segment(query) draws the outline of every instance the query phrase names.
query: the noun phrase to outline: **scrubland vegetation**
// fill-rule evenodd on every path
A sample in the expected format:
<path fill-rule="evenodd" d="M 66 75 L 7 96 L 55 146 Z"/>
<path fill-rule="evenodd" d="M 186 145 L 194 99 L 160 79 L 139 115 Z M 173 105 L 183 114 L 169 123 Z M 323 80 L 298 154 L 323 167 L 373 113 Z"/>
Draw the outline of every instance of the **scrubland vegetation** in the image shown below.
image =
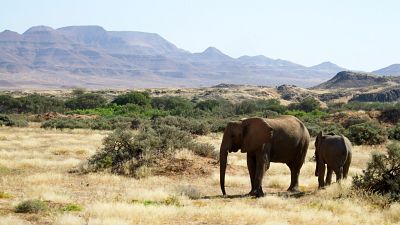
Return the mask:
<path fill-rule="evenodd" d="M 235 103 L 219 98 L 203 100 L 172 96 L 153 97 L 147 92 L 129 92 L 110 98 L 98 93 L 75 90 L 66 98 L 33 94 L 21 97 L 0 95 L 0 224 L 217 224 L 394 224 L 400 222 L 399 186 L 400 182 L 400 147 L 395 140 L 400 140 L 400 105 L 387 103 L 366 103 L 330 104 L 323 108 L 318 100 L 308 98 L 284 106 L 278 99 L 245 100 Z M 312 140 L 300 177 L 300 188 L 302 193 L 292 194 L 285 191 L 291 180 L 287 165 L 272 163 L 264 181 L 265 197 L 257 199 L 244 196 L 250 189 L 245 154 L 235 153 L 229 155 L 226 182 L 227 192 L 233 196 L 221 197 L 219 185 L 218 152 L 225 126 L 228 121 L 252 116 L 275 117 L 281 115 L 294 115 L 304 122 L 313 136 L 321 131 L 347 135 L 355 146 L 349 179 L 340 185 L 334 184 L 323 190 L 317 190 L 318 182 L 315 176 L 314 147 Z"/>

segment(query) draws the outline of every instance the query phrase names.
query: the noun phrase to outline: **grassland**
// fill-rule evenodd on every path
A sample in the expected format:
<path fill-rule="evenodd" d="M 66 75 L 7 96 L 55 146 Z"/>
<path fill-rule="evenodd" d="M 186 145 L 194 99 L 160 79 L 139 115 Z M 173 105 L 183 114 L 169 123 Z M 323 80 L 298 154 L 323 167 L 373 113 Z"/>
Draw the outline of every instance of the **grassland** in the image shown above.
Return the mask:
<path fill-rule="evenodd" d="M 44 130 L 31 125 L 29 128 L 18 128 L 0 127 L 0 224 L 57 224 L 70 225 L 74 224 L 107 225 L 140 224 L 314 224 L 400 224 L 400 204 L 394 203 L 384 208 L 379 204 L 379 198 L 370 200 L 351 192 L 349 180 L 340 185 L 335 184 L 322 191 L 317 191 L 317 180 L 314 176 L 314 164 L 311 160 L 314 150 L 311 144 L 300 178 L 300 185 L 304 195 L 290 195 L 285 191 L 290 182 L 289 171 L 285 165 L 273 163 L 264 181 L 264 189 L 268 195 L 258 199 L 240 196 L 250 190 L 244 154 L 230 154 L 227 182 L 227 191 L 230 197 L 223 198 L 219 190 L 218 165 L 203 165 L 211 167 L 211 173 L 203 176 L 194 175 L 176 176 L 153 176 L 142 179 L 113 175 L 108 173 L 82 174 L 68 172 L 80 164 L 101 147 L 101 140 L 109 131 L 77 130 Z M 384 146 L 361 146 L 354 149 L 353 163 L 350 169 L 350 176 L 361 172 L 373 151 L 384 151 Z M 14 209 L 17 204 L 27 199 L 40 199 L 48 205 L 48 209 L 37 213 L 15 213 Z M 222 137 L 221 133 L 197 137 L 198 141 L 210 143 L 218 149 Z M 197 160 L 196 156 L 184 151 L 179 153 L 181 157 Z"/>

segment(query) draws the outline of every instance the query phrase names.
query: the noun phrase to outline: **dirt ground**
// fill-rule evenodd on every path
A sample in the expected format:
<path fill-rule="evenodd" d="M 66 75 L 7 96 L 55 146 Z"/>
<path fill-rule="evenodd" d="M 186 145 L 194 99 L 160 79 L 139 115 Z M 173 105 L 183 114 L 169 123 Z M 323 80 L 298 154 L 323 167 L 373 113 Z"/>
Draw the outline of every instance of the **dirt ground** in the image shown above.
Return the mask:
<path fill-rule="evenodd" d="M 70 225 L 74 224 L 107 225 L 142 224 L 319 224 L 400 224 L 400 204 L 396 203 L 384 209 L 366 199 L 349 194 L 351 183 L 349 179 L 340 185 L 335 184 L 323 190 L 317 190 L 317 179 L 314 175 L 315 164 L 311 160 L 314 151 L 312 142 L 307 155 L 307 161 L 302 169 L 300 177 L 300 188 L 303 193 L 294 195 L 286 192 L 290 180 L 289 169 L 284 164 L 272 163 L 262 184 L 267 196 L 257 199 L 244 196 L 251 188 L 247 171 L 245 155 L 240 153 L 230 154 L 228 160 L 230 165 L 227 172 L 226 187 L 228 197 L 222 197 L 219 185 L 219 177 L 218 164 L 211 164 L 184 150 L 178 153 L 180 157 L 193 160 L 199 168 L 208 167 L 203 175 L 193 174 L 158 176 L 151 176 L 143 179 L 114 175 L 107 173 L 79 174 L 69 172 L 93 154 L 101 147 L 102 139 L 109 133 L 105 131 L 79 130 L 46 130 L 35 127 L 25 128 L 16 128 L 0 127 L 0 225 L 39 224 L 57 224 Z M 352 165 L 350 169 L 350 177 L 360 172 L 364 169 L 372 151 L 385 151 L 384 146 L 356 146 L 354 150 Z M 41 199 L 49 205 L 48 210 L 37 213 L 15 213 L 14 208 L 19 202 L 29 199 Z M 211 143 L 218 151 L 222 134 L 209 134 L 211 135 L 198 137 L 197 141 Z M 78 210 L 65 209 L 71 204 L 79 206 Z"/>

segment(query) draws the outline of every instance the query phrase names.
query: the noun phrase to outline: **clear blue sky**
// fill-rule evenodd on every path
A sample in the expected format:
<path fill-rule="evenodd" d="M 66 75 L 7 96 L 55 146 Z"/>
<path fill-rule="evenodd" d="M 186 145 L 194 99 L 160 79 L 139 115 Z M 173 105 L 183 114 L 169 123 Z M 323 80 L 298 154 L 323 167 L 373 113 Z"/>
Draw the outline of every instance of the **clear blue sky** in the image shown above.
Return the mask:
<path fill-rule="evenodd" d="M 55 28 L 71 25 L 99 25 L 108 30 L 124 30 L 141 31 L 157 33 L 181 48 L 194 52 L 199 52 L 210 46 L 216 47 L 228 55 L 235 57 L 243 55 L 263 55 L 273 58 L 281 58 L 309 66 L 325 61 L 330 61 L 347 68 L 368 71 L 374 70 L 395 63 L 400 63 L 400 0 L 277 0 L 273 1 L 231 0 L 149 0 L 145 1 L 125 0 L 3 0 L 0 9 L 0 30 L 9 29 L 21 33 L 30 27 L 36 25 L 46 25 Z"/>

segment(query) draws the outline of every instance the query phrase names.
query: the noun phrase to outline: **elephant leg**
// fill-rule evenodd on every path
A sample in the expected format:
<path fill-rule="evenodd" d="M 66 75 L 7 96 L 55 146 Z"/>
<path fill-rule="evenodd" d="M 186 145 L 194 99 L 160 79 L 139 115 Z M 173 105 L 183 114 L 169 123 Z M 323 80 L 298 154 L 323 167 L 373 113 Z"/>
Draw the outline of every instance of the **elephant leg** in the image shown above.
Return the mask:
<path fill-rule="evenodd" d="M 350 156 L 348 156 L 344 166 L 343 169 L 343 178 L 346 179 L 348 174 L 349 169 L 351 162 L 351 153 Z"/>
<path fill-rule="evenodd" d="M 291 183 L 288 189 L 288 191 L 294 192 L 298 192 L 299 191 L 298 184 L 300 182 L 298 182 L 300 171 L 301 165 L 297 165 L 296 163 L 290 163 L 292 164 L 287 164 L 291 172 Z"/>
<path fill-rule="evenodd" d="M 336 176 L 336 182 L 340 183 L 341 180 L 343 176 L 343 168 L 341 165 L 341 167 L 335 168 L 335 171 L 334 169 Z"/>
<path fill-rule="evenodd" d="M 256 170 L 255 174 L 254 191 L 255 191 L 254 193 L 256 197 L 263 197 L 264 195 L 262 188 L 262 183 L 265 171 L 266 161 L 266 160 L 265 156 L 263 152 L 260 152 L 256 154 Z"/>
<path fill-rule="evenodd" d="M 319 188 L 323 188 L 325 185 L 324 181 L 325 171 L 325 164 L 323 162 L 319 162 L 321 163 L 318 163 L 318 178 Z"/>
<path fill-rule="evenodd" d="M 255 183 L 254 185 L 255 180 L 256 166 L 256 161 L 255 156 L 251 154 L 247 154 L 247 165 L 250 177 L 251 183 L 251 192 L 250 190 L 249 195 L 252 195 L 254 191 L 255 187 Z"/>
<path fill-rule="evenodd" d="M 332 180 L 332 176 L 333 170 L 330 166 L 327 166 L 327 173 L 325 183 L 326 185 L 330 185 Z"/>

